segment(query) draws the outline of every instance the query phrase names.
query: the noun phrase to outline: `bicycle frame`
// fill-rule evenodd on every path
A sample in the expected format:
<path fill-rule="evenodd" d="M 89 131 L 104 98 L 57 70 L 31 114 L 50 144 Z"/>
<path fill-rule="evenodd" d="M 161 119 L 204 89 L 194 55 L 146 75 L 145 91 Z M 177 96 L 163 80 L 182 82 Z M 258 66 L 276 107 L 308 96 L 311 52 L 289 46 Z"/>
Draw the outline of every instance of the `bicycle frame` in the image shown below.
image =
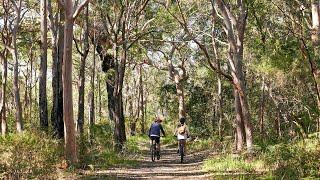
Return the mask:
<path fill-rule="evenodd" d="M 157 149 L 155 140 L 151 140 L 151 148 L 150 146 L 151 158 L 152 162 L 154 162 L 155 161 Z"/>

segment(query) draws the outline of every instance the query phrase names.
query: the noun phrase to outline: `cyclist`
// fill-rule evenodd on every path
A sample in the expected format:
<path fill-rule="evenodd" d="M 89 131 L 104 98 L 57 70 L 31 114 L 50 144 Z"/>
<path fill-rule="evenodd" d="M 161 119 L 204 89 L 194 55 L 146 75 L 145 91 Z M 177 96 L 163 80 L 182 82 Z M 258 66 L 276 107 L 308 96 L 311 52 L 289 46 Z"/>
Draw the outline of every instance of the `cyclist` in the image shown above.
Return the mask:
<path fill-rule="evenodd" d="M 149 130 L 149 134 L 148 134 L 152 142 L 153 139 L 156 143 L 156 147 L 157 151 L 156 150 L 157 156 L 157 158 L 160 159 L 160 133 L 162 133 L 164 137 L 165 135 L 165 133 L 161 124 L 162 120 L 163 122 L 163 117 L 161 116 L 157 116 L 155 120 L 151 125 Z"/>
<path fill-rule="evenodd" d="M 180 142 L 184 147 L 184 156 L 186 153 L 186 139 L 189 138 L 189 131 L 188 127 L 185 122 L 186 120 L 186 118 L 182 117 L 181 119 L 180 117 L 180 122 L 176 128 L 174 135 L 177 137 L 178 143 L 178 149 L 177 153 L 179 153 Z"/>

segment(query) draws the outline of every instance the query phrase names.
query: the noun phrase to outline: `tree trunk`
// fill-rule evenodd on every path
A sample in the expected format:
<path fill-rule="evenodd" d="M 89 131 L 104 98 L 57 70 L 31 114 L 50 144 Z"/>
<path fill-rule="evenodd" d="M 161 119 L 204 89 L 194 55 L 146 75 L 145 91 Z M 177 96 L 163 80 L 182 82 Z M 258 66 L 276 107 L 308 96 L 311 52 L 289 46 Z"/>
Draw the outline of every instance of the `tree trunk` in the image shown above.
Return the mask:
<path fill-rule="evenodd" d="M 92 71 L 90 83 L 91 88 L 90 93 L 90 104 L 89 121 L 90 127 L 95 124 L 95 79 L 96 63 L 96 55 L 94 51 L 93 53 L 93 60 Z M 94 44 L 94 50 L 96 49 L 95 45 L 95 41 Z"/>
<path fill-rule="evenodd" d="M 14 68 L 13 87 L 14 95 L 16 111 L 16 128 L 18 133 L 22 133 L 23 128 L 22 115 L 22 110 L 20 98 L 19 79 L 19 69 L 17 40 L 17 35 L 20 24 L 21 18 L 21 12 L 22 0 L 20 0 L 16 3 L 18 4 L 14 4 L 15 10 L 17 15 L 15 21 L 14 26 L 12 30 L 12 37 L 13 49 L 10 50 L 11 53 L 14 61 Z"/>
<path fill-rule="evenodd" d="M 181 83 L 181 81 L 176 81 L 176 88 L 178 97 L 179 107 L 179 118 L 186 117 L 185 103 L 184 92 L 183 87 Z"/>
<path fill-rule="evenodd" d="M 74 22 L 72 17 L 73 15 L 73 5 L 72 0 L 66 0 L 64 10 L 65 14 L 64 35 L 64 46 L 63 67 L 62 71 L 63 93 L 63 116 L 65 131 L 65 150 L 66 158 L 72 163 L 78 162 L 77 161 L 76 139 L 75 132 L 75 126 L 73 116 L 73 104 L 72 81 L 72 50 L 73 30 L 73 26 Z"/>
<path fill-rule="evenodd" d="M 83 42 L 84 44 L 84 51 L 82 55 L 81 54 L 80 69 L 79 78 L 80 82 L 79 89 L 78 111 L 78 130 L 80 133 L 82 135 L 84 131 L 83 129 L 84 123 L 84 96 L 85 78 L 85 65 L 87 56 L 89 52 L 88 31 L 88 5 L 86 8 L 86 14 L 84 36 Z"/>
<path fill-rule="evenodd" d="M 113 95 L 114 93 L 114 80 L 115 74 L 112 74 L 110 73 L 107 78 L 106 84 L 107 88 L 108 98 L 108 109 L 109 119 L 112 120 L 114 119 L 113 115 L 115 110 L 114 111 L 115 104 L 114 106 L 115 102 Z M 115 70 L 114 57 L 109 54 L 105 55 L 103 53 L 103 49 L 101 45 L 99 44 L 97 44 L 96 50 L 98 53 L 102 62 L 102 71 L 106 73 L 110 70 Z M 100 119 L 101 117 L 101 97 L 100 80 L 100 76 L 98 74 L 98 80 L 99 100 L 99 109 Z"/>
<path fill-rule="evenodd" d="M 0 110 L 1 128 L 1 134 L 4 136 L 7 132 L 7 127 L 6 110 L 6 96 L 7 78 L 7 51 L 5 50 L 2 57 L 3 61 L 3 66 L 1 78 L 1 86 L 0 103 Z"/>
<path fill-rule="evenodd" d="M 47 1 L 45 0 L 41 0 L 40 4 L 41 8 L 41 58 L 40 56 L 41 62 L 40 66 L 39 83 L 39 99 L 40 127 L 45 130 L 48 130 L 48 119 L 47 98 L 47 88 L 46 90 L 47 84 L 47 50 L 48 46 L 47 45 Z"/>
<path fill-rule="evenodd" d="M 238 90 L 235 88 L 234 87 L 235 105 L 236 118 L 235 121 L 236 130 L 235 139 L 235 148 L 236 152 L 240 152 L 243 150 L 243 146 L 245 137 L 245 132 L 244 127 L 242 109 L 239 94 Z"/>
<path fill-rule="evenodd" d="M 319 51 L 319 45 L 320 25 L 320 21 L 319 23 L 320 17 L 320 12 L 319 5 L 320 7 L 320 2 L 316 0 L 312 0 L 311 2 L 312 18 L 312 33 L 311 37 L 314 53 L 315 59 L 319 59 L 320 54 Z M 317 100 L 318 111 L 320 111 L 320 70 L 318 67 L 317 63 L 313 59 L 309 58 L 309 60 L 313 76 L 316 88 Z M 320 132 L 320 115 L 317 119 L 317 131 Z M 320 139 L 320 134 L 319 137 Z"/>
<path fill-rule="evenodd" d="M 220 139 L 223 137 L 223 127 L 222 123 L 223 119 L 223 105 L 222 88 L 221 77 L 222 76 L 218 75 L 218 120 L 219 118 L 218 123 L 218 131 Z"/>
<path fill-rule="evenodd" d="M 139 93 L 140 105 L 139 107 L 141 116 L 141 120 L 140 124 L 141 128 L 141 133 L 144 134 L 145 134 L 145 121 L 144 104 L 144 96 L 143 79 L 143 73 L 142 75 L 143 68 L 141 64 L 139 67 Z"/>
<path fill-rule="evenodd" d="M 64 137 L 64 132 L 63 111 L 63 100 L 62 77 L 62 71 L 63 53 L 64 43 L 63 45 L 64 33 L 63 26 L 60 22 L 64 22 L 64 13 L 60 9 L 59 16 L 59 20 L 53 18 L 51 6 L 51 0 L 48 0 L 48 7 L 50 14 L 49 14 L 51 26 L 52 39 L 51 44 L 52 42 L 52 62 L 53 60 L 52 69 L 52 84 L 53 102 L 51 114 L 51 123 L 53 128 L 54 136 L 60 139 Z"/>
<path fill-rule="evenodd" d="M 119 47 L 118 49 L 117 44 L 114 44 L 113 50 L 114 50 L 115 63 L 116 63 L 115 79 L 114 83 L 115 87 L 113 94 L 113 97 L 115 101 L 114 114 L 113 114 L 115 126 L 114 132 L 115 144 L 115 150 L 119 150 L 118 151 L 122 150 L 124 143 L 126 140 L 125 127 L 125 123 L 123 106 L 122 93 L 124 77 L 126 62 L 126 45 L 124 42 L 120 57 L 118 56 L 119 52 Z M 123 37 L 125 32 L 124 31 L 122 35 Z M 125 39 L 124 37 L 121 38 Z"/>
<path fill-rule="evenodd" d="M 260 129 L 259 127 L 260 131 L 260 134 L 263 138 L 264 132 L 264 117 L 265 101 L 265 81 L 263 76 L 262 79 L 262 85 L 261 90 L 262 90 L 260 106 Z"/>
<path fill-rule="evenodd" d="M 215 5 L 221 12 L 225 26 L 225 30 L 228 37 L 229 48 L 228 51 L 228 57 L 229 65 L 231 68 L 232 82 L 237 90 L 239 97 L 242 111 L 243 123 L 244 123 L 246 139 L 247 149 L 248 153 L 251 153 L 253 149 L 253 141 L 252 134 L 251 119 L 249 111 L 249 107 L 247 98 L 246 91 L 245 79 L 243 69 L 243 44 L 245 28 L 246 28 L 247 13 L 244 1 L 238 1 L 238 7 L 239 11 L 238 18 L 233 18 L 235 16 L 222 0 L 215 1 Z"/>

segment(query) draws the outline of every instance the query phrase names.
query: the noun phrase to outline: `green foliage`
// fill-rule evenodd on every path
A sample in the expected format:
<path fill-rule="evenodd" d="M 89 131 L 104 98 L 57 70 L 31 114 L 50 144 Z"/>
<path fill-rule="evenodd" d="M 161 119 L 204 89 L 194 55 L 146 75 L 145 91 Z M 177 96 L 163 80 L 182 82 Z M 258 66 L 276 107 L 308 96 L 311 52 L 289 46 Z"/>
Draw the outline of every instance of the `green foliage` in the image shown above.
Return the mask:
<path fill-rule="evenodd" d="M 208 106 L 211 94 L 211 93 L 207 91 L 204 88 L 197 86 L 193 87 L 191 87 L 190 93 L 190 97 L 189 97 L 186 105 L 188 114 L 190 116 L 191 120 L 190 127 L 195 127 L 197 128 L 193 128 L 193 133 L 194 133 L 201 136 L 207 136 L 212 133 L 210 132 L 208 124 L 212 124 L 211 123 L 207 121 L 210 119 L 209 115 L 211 114 L 203 112 L 210 112 L 210 106 Z"/>
<path fill-rule="evenodd" d="M 216 151 L 217 149 L 216 142 L 219 142 L 212 138 L 208 138 L 210 139 L 203 139 L 199 140 L 197 139 L 192 141 L 188 141 L 187 144 L 188 151 L 192 153 L 193 152 L 197 152 L 210 149 L 211 150 Z"/>
<path fill-rule="evenodd" d="M 263 161 L 259 160 L 248 161 L 243 157 L 236 156 L 230 155 L 220 155 L 218 156 L 213 158 L 205 161 L 203 169 L 208 171 L 215 172 L 231 172 L 248 173 L 248 172 L 252 173 L 259 170 L 264 169 L 265 165 Z"/>
<path fill-rule="evenodd" d="M 57 170 L 55 166 L 59 160 L 62 155 L 62 152 L 60 148 L 61 144 L 44 134 L 39 132 L 35 133 L 32 133 L 25 131 L 24 134 L 19 135 L 15 134 L 10 134 L 4 137 L 0 137 L 0 178 L 17 179 L 22 179 L 45 178 L 54 177 L 53 173 Z"/>
<path fill-rule="evenodd" d="M 265 155 L 265 159 L 268 164 L 274 167 L 274 171 L 273 172 L 275 176 L 280 177 L 287 179 L 299 178 L 304 177 L 320 177 L 320 153 L 318 148 L 319 144 L 318 140 L 307 139 L 306 141 L 302 141 L 297 143 L 293 143 L 285 144 L 283 143 L 272 146 L 269 147 Z"/>
<path fill-rule="evenodd" d="M 167 110 L 168 111 L 168 115 L 172 118 L 170 119 L 177 119 L 178 117 L 178 101 L 175 99 L 177 99 L 176 88 L 174 84 L 165 84 L 158 90 L 159 102 L 160 106 Z"/>
<path fill-rule="evenodd" d="M 123 152 L 115 152 L 113 149 L 113 129 L 112 125 L 108 122 L 102 122 L 91 127 L 92 134 L 91 141 L 87 141 L 89 137 L 84 137 L 79 141 L 80 153 L 80 158 L 79 166 L 82 168 L 90 168 L 101 167 L 106 168 L 112 166 L 119 165 L 123 166 L 135 164 L 135 160 L 130 160 L 135 158 L 133 158 L 132 153 L 136 153 L 138 150 L 138 148 L 135 140 L 131 140 L 129 139 L 124 148 Z"/>

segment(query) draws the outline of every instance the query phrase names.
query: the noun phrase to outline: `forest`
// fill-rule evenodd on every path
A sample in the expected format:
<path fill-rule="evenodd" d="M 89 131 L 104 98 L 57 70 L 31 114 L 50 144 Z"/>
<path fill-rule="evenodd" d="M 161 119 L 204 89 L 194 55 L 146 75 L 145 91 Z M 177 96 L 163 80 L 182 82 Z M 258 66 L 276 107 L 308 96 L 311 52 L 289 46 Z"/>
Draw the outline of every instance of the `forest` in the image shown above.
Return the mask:
<path fill-rule="evenodd" d="M 0 0 L 0 118 L 1 124 L 0 147 L 0 179 L 185 179 L 281 179 L 320 178 L 320 0 L 81 0 Z M 150 126 L 159 117 L 163 117 L 162 126 L 166 134 L 161 139 L 161 159 L 153 162 L 150 157 L 152 150 L 148 135 Z M 174 133 L 180 118 L 185 118 L 190 136 L 186 141 L 184 162 L 180 161 L 177 149 L 180 145 Z"/>

